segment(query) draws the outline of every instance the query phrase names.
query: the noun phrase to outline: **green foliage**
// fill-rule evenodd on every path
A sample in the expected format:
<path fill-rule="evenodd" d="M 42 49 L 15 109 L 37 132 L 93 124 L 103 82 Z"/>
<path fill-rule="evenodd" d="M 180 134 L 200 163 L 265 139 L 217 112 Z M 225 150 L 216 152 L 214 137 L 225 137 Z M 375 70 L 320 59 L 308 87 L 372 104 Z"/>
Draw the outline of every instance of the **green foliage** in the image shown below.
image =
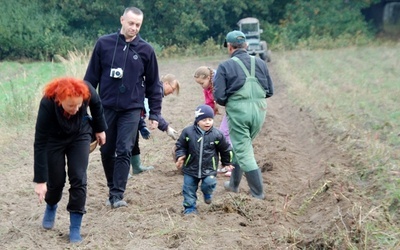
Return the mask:
<path fill-rule="evenodd" d="M 280 41 L 287 45 L 284 47 L 292 48 L 301 43 L 308 40 L 329 39 L 335 40 L 339 38 L 355 36 L 370 37 L 372 34 L 365 22 L 364 18 L 361 14 L 360 9 L 367 6 L 369 1 L 353 1 L 333 0 L 328 2 L 320 1 L 303 1 L 297 0 L 286 5 L 286 13 L 281 24 L 282 30 L 280 37 Z"/>
<path fill-rule="evenodd" d="M 52 0 L 49 2 L 44 2 L 40 5 L 44 12 L 51 11 L 55 11 L 66 18 L 67 24 L 66 34 L 70 35 L 79 30 L 81 31 L 82 35 L 94 36 L 98 36 L 102 34 L 116 31 L 119 26 L 119 18 L 122 14 L 125 8 L 130 1 L 119 1 L 110 5 L 110 1 L 98 0 L 94 1 L 78 0 Z"/>
<path fill-rule="evenodd" d="M 21 0 L 15 1 L 7 1 L 3 0 L 1 4 L 3 13 L 0 18 L 0 41 L 2 45 L 0 49 L 0 59 L 7 58 L 26 58 L 39 60 L 51 58 L 54 53 L 59 52 L 65 52 L 73 47 L 73 43 L 70 38 L 65 36 L 63 31 L 66 27 L 66 19 L 51 10 L 49 13 L 42 12 L 37 0 L 26 2 Z"/>
<path fill-rule="evenodd" d="M 151 1 L 146 1 L 143 10 L 146 14 L 143 26 L 141 31 L 144 38 L 148 40 L 155 41 L 168 47 L 169 46 L 175 45 L 180 47 L 189 45 L 190 43 L 199 42 L 198 35 L 207 31 L 208 27 L 203 22 L 200 14 L 201 12 L 196 9 L 196 5 L 192 4 L 191 1 L 182 0 L 170 2 L 159 0 L 153 0 Z"/>
<path fill-rule="evenodd" d="M 2 127 L 13 128 L 22 124 L 30 123 L 36 116 L 38 100 L 40 97 L 42 92 L 41 87 L 51 79 L 64 73 L 65 69 L 62 64 L 48 63 L 30 63 L 2 62 L 0 64 L 2 78 L 0 84 L 0 124 Z"/>
<path fill-rule="evenodd" d="M 259 19 L 261 27 L 264 31 L 261 38 L 270 44 L 270 48 L 281 49 L 291 49 L 296 47 L 319 48 L 326 46 L 332 48 L 337 41 L 349 44 L 356 44 L 363 43 L 372 38 L 373 33 L 361 14 L 360 10 L 381 0 L 344 1 L 340 0 L 325 1 L 299 0 L 284 0 L 280 1 L 268 0 L 245 1 L 239 0 L 178 0 L 174 1 L 156 0 L 124 0 L 111 3 L 106 0 L 50 0 L 46 1 L 34 0 L 28 2 L 20 0 L 11 1 L 5 0 L 0 0 L 3 12 L 0 18 L 0 59 L 10 59 L 27 58 L 37 60 L 48 60 L 53 58 L 55 54 L 66 56 L 69 50 L 92 48 L 95 41 L 99 36 L 116 31 L 120 28 L 120 17 L 127 6 L 138 6 L 144 13 L 144 20 L 140 34 L 145 40 L 154 42 L 158 45 L 157 50 L 171 50 L 167 54 L 189 50 L 183 54 L 197 53 L 196 44 L 200 45 L 212 38 L 218 45 L 222 43 L 227 32 L 238 28 L 237 23 L 240 19 L 251 16 Z"/>
<path fill-rule="evenodd" d="M 210 38 L 201 44 L 194 43 L 185 48 L 174 45 L 167 47 L 163 47 L 156 43 L 151 43 L 155 50 L 159 58 L 175 58 L 184 56 L 187 57 L 191 57 L 195 56 L 199 57 L 210 56 L 214 56 L 220 54 L 224 54 L 226 51 L 221 49 L 221 44 L 217 43 L 211 38 Z"/>

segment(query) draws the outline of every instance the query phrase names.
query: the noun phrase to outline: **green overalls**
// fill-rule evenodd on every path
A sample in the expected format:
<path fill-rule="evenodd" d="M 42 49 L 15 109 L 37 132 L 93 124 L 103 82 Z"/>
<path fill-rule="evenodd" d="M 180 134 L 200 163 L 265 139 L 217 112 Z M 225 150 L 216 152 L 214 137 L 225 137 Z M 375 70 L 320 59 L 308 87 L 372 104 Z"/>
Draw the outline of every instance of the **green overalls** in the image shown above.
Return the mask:
<path fill-rule="evenodd" d="M 228 119 L 229 132 L 234 153 L 233 163 L 238 163 L 241 169 L 245 172 L 247 172 L 258 169 L 258 166 L 254 154 L 252 142 L 261 129 L 265 120 L 267 108 L 266 93 L 264 89 L 255 77 L 255 57 L 251 55 L 251 75 L 242 62 L 236 57 L 231 58 L 240 65 L 247 77 L 244 85 L 235 93 L 229 97 L 226 106 L 226 111 Z"/>

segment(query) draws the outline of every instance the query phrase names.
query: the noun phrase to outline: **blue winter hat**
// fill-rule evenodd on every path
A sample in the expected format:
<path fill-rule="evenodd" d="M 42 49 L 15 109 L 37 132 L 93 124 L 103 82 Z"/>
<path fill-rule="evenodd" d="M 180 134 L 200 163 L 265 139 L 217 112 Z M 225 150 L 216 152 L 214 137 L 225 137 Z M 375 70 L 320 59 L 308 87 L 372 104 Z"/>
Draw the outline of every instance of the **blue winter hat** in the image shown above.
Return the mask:
<path fill-rule="evenodd" d="M 201 120 L 207 118 L 214 118 L 214 112 L 212 108 L 210 106 L 203 104 L 204 105 L 200 105 L 196 108 L 195 115 L 195 123 L 197 123 Z"/>

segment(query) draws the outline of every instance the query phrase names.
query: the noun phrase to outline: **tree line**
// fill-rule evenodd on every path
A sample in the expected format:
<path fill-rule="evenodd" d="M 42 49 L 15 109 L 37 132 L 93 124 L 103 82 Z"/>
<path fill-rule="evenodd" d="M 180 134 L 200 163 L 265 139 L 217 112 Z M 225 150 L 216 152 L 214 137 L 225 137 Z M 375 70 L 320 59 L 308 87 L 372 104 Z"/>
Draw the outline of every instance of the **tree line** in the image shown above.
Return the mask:
<path fill-rule="evenodd" d="M 157 0 L 122 0 L 118 1 L 100 0 L 89 1 L 85 0 L 32 0 L 28 1 L 18 0 L 0 0 L 0 60 L 9 60 L 25 58 L 36 60 L 51 60 L 56 54 L 65 55 L 72 50 L 91 49 L 99 36 L 116 31 L 120 28 L 119 18 L 127 6 L 136 6 L 144 12 L 144 22 L 140 33 L 142 37 L 160 50 L 173 46 L 183 49 L 188 49 L 194 44 L 199 45 L 211 40 L 217 44 L 221 44 L 226 33 L 233 29 L 237 29 L 237 22 L 243 17 L 257 17 L 260 21 L 260 25 L 263 30 L 262 38 L 275 46 L 290 49 L 310 41 L 345 38 L 351 42 L 361 38 L 366 40 L 377 32 L 361 13 L 363 9 L 381 0 L 333 0 L 329 1 L 307 0 L 255 0 L 251 1 L 235 0 L 177 0 L 173 1 Z"/>

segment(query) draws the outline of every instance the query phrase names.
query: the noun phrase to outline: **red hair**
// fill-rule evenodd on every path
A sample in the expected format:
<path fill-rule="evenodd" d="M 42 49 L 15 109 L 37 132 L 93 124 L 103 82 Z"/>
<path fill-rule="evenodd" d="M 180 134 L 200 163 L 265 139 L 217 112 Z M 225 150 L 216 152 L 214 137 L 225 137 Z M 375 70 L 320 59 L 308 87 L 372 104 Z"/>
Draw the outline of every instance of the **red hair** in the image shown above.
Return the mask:
<path fill-rule="evenodd" d="M 82 80 L 70 77 L 64 77 L 62 78 L 57 78 L 53 80 L 46 85 L 44 89 L 44 96 L 50 98 L 54 98 L 57 103 L 59 104 L 63 101 L 69 97 L 82 97 L 84 101 L 88 100 L 91 96 L 90 93 L 89 88 L 86 83 Z"/>

